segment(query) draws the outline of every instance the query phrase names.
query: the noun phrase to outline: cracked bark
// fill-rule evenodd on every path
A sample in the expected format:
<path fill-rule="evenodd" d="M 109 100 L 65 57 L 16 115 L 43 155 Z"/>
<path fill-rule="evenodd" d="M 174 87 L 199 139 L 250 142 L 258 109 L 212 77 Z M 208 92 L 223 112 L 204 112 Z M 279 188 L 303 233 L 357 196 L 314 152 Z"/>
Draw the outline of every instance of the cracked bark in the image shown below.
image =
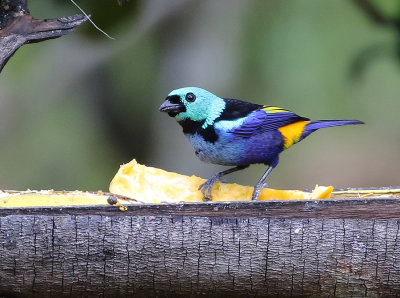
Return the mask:
<path fill-rule="evenodd" d="M 216 296 L 342 296 L 400 296 L 400 270 L 399 213 L 400 201 L 396 199 L 356 199 L 304 202 L 252 202 L 130 206 L 127 212 L 120 212 L 115 207 L 0 209 L 0 296 L 108 296 L 117 295 L 154 296 L 199 295 Z"/>
<path fill-rule="evenodd" d="M 55 19 L 46 19 L 42 20 L 34 19 L 29 13 L 27 5 L 27 0 L 0 0 L 0 73 L 3 68 L 9 59 L 15 52 L 19 48 L 24 44 L 38 42 L 45 40 L 57 38 L 73 31 L 76 26 L 78 26 L 88 19 L 83 15 L 76 15 Z"/>

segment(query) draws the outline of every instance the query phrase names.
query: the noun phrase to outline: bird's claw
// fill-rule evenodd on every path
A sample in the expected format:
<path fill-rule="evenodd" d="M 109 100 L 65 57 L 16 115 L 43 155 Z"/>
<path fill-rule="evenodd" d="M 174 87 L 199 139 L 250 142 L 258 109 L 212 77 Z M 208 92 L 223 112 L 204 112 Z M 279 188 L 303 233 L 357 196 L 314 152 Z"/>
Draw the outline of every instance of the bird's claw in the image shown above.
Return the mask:
<path fill-rule="evenodd" d="M 254 188 L 254 189 L 251 200 L 258 200 L 259 197 L 262 189 L 268 187 L 268 184 L 266 183 L 262 183 L 264 184 L 257 184 Z"/>
<path fill-rule="evenodd" d="M 217 175 L 209 179 L 198 187 L 198 191 L 199 190 L 202 192 L 204 201 L 210 201 L 211 199 L 211 192 L 214 185 L 217 181 L 220 181 L 220 177 Z"/>
<path fill-rule="evenodd" d="M 258 198 L 260 194 L 260 189 L 256 190 L 257 189 L 254 189 L 251 200 L 258 200 Z"/>

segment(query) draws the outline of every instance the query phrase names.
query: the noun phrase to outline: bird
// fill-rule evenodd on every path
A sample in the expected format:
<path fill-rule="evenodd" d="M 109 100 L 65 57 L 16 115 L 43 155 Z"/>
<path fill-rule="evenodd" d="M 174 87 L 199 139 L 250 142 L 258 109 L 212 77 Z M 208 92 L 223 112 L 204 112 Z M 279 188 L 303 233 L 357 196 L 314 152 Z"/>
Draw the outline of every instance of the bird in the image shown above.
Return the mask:
<path fill-rule="evenodd" d="M 252 200 L 257 200 L 263 187 L 267 187 L 266 179 L 271 172 L 279 163 L 279 156 L 282 152 L 320 128 L 348 125 L 365 124 L 360 120 L 321 120 L 313 121 L 305 117 L 300 116 L 288 110 L 276 106 L 262 105 L 231 98 L 221 98 L 206 90 L 198 87 L 183 87 L 170 92 L 159 108 L 160 112 L 165 112 L 179 123 L 185 135 L 194 149 L 197 156 L 201 161 L 214 164 L 233 167 L 217 173 L 205 182 L 199 186 L 205 200 L 211 200 L 211 192 L 214 184 L 226 175 L 247 168 L 253 164 L 265 164 L 267 169 L 255 186 L 252 195 Z"/>

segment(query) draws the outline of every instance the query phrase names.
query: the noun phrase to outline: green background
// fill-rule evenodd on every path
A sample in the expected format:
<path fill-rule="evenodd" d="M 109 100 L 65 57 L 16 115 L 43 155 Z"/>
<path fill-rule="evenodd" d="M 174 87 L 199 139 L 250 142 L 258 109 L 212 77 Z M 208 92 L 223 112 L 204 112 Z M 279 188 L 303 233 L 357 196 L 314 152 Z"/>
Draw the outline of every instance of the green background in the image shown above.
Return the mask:
<path fill-rule="evenodd" d="M 129 1 L 120 6 L 114 1 L 78 1 L 82 7 L 100 27 L 116 39 L 108 39 L 87 22 L 77 28 L 76 32 L 57 39 L 24 46 L 12 57 L 0 75 L 0 189 L 55 189 L 108 190 L 108 185 L 121 164 L 136 158 L 138 162 L 176 172 L 207 177 L 225 168 L 200 162 L 175 121 L 157 110 L 169 91 L 184 86 L 200 86 L 222 97 L 232 97 L 263 104 L 280 106 L 312 119 L 360 119 L 367 125 L 324 129 L 314 134 L 282 154 L 279 165 L 267 179 L 271 188 L 310 189 L 316 185 L 333 185 L 338 188 L 400 185 L 398 173 L 400 140 L 399 32 L 389 26 L 376 25 L 353 1 L 287 0 L 263 1 L 248 0 L 166 1 Z M 35 18 L 53 18 L 79 13 L 70 1 L 29 1 L 31 13 Z M 227 178 L 243 184 L 255 184 L 265 169 L 262 164 Z M 377 8 L 386 18 L 396 18 L 400 13 L 399 1 L 376 1 Z"/>

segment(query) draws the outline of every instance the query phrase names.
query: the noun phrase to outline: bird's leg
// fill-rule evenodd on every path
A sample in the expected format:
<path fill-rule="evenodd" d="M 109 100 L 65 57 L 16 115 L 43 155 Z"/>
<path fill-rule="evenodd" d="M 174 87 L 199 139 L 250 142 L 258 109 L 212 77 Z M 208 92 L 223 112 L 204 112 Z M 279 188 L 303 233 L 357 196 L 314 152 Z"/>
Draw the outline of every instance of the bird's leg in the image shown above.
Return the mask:
<path fill-rule="evenodd" d="M 220 181 L 220 178 L 226 175 L 243 169 L 248 167 L 250 165 L 247 165 L 243 166 L 239 166 L 217 173 L 214 175 L 204 183 L 200 185 L 198 189 L 201 190 L 202 193 L 204 197 L 204 201 L 212 200 L 211 199 L 211 192 L 214 185 L 217 181 Z"/>
<path fill-rule="evenodd" d="M 274 167 L 270 166 L 268 168 L 259 181 L 255 186 L 254 189 L 252 196 L 252 200 L 257 200 L 263 187 L 267 187 L 267 184 L 263 182 L 266 180 L 266 179 L 268 175 L 269 175 L 273 168 Z"/>

